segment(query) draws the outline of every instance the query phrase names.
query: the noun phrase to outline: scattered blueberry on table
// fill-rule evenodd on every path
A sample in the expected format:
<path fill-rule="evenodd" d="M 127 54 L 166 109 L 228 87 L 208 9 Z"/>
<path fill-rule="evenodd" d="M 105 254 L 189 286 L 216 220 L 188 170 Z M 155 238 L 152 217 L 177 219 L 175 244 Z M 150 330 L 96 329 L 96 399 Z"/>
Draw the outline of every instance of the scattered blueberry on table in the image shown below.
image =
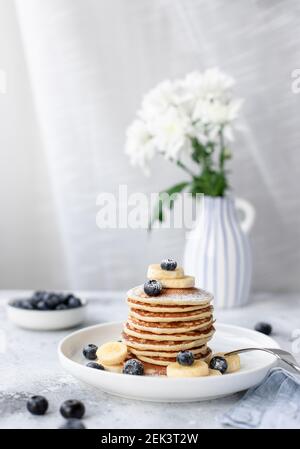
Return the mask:
<path fill-rule="evenodd" d="M 82 303 L 80 299 L 70 293 L 58 293 L 42 291 L 36 291 L 30 298 L 26 299 L 18 299 L 11 302 L 11 305 L 17 308 L 28 310 L 37 310 L 41 311 L 58 310 L 64 310 L 81 307 Z"/>
<path fill-rule="evenodd" d="M 166 259 L 165 259 L 161 262 L 161 266 L 160 264 L 162 270 L 171 271 L 172 271 L 176 270 L 177 266 L 177 262 L 170 258 Z"/>
<path fill-rule="evenodd" d="M 124 374 L 135 375 L 143 375 L 144 373 L 144 368 L 143 363 L 136 359 L 130 359 L 126 361 L 124 365 L 123 372 Z"/>
<path fill-rule="evenodd" d="M 255 326 L 255 330 L 266 335 L 270 335 L 272 332 L 272 326 L 269 324 L 265 322 L 258 322 Z"/>
<path fill-rule="evenodd" d="M 48 402 L 46 398 L 42 396 L 38 395 L 34 396 L 32 396 L 27 402 L 27 410 L 31 413 L 35 415 L 44 415 L 46 412 L 48 408 Z"/>
<path fill-rule="evenodd" d="M 211 369 L 217 370 L 219 371 L 223 374 L 225 373 L 228 367 L 228 366 L 227 362 L 225 358 L 220 356 L 215 356 L 210 360 L 209 367 Z"/>
<path fill-rule="evenodd" d="M 176 358 L 178 363 L 181 365 L 186 366 L 191 366 L 194 362 L 194 356 L 192 352 L 187 350 L 183 351 L 181 351 L 178 353 Z"/>
<path fill-rule="evenodd" d="M 83 416 L 85 412 L 85 408 L 84 404 L 80 401 L 78 400 L 67 400 L 62 404 L 60 408 L 60 412 L 64 418 L 68 419 L 70 418 L 81 419 Z"/>
<path fill-rule="evenodd" d="M 155 280 L 149 280 L 145 282 L 144 287 L 144 292 L 149 296 L 159 296 L 162 290 L 162 285 L 159 281 Z"/>

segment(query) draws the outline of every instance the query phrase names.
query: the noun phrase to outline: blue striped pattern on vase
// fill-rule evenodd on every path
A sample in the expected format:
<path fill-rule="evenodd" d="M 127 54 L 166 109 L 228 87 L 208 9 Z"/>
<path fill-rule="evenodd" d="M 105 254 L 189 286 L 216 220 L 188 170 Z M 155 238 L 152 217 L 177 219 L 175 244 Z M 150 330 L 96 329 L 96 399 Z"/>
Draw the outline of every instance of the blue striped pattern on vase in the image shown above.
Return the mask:
<path fill-rule="evenodd" d="M 204 197 L 200 216 L 194 229 L 188 233 L 187 238 L 184 257 L 184 268 L 186 273 L 193 275 L 196 279 L 196 285 L 209 291 L 214 294 L 214 305 L 218 308 L 230 308 L 242 306 L 248 302 L 252 273 L 252 259 L 248 236 L 242 230 L 238 218 L 234 200 L 228 197 Z"/>

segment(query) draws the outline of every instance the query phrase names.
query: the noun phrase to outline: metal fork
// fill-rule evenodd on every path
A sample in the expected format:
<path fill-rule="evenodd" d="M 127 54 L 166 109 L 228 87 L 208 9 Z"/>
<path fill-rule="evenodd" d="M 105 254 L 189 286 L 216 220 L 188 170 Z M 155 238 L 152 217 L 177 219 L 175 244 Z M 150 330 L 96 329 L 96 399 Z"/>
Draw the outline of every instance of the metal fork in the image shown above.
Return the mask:
<path fill-rule="evenodd" d="M 276 349 L 268 348 L 255 348 L 251 347 L 249 348 L 245 348 L 239 349 L 225 353 L 224 355 L 227 356 L 246 352 L 255 351 L 262 351 L 267 352 L 273 355 L 279 360 L 284 362 L 287 364 L 299 373 L 300 373 L 300 367 L 298 363 L 291 353 L 287 351 L 275 348 Z"/>

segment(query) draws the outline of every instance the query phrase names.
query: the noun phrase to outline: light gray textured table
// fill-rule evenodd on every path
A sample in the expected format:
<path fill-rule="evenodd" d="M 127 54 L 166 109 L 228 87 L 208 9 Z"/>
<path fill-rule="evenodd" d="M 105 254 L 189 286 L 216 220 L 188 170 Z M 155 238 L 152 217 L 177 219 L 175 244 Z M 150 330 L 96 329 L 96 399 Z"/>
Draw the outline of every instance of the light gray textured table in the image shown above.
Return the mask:
<path fill-rule="evenodd" d="M 71 331 L 53 332 L 36 332 L 19 329 L 6 319 L 5 303 L 8 298 L 19 296 L 17 292 L 1 292 L 0 293 L 0 335 L 2 344 L 0 358 L 0 428 L 58 428 L 63 421 L 58 412 L 59 406 L 65 399 L 81 399 L 86 406 L 86 417 L 84 421 L 88 428 L 220 428 L 216 417 L 230 407 L 239 399 L 240 393 L 229 397 L 207 402 L 171 404 L 142 402 L 114 397 L 83 384 L 64 372 L 59 363 L 57 356 L 57 343 Z M 278 341 L 282 348 L 289 350 L 297 348 L 300 352 L 300 295 L 278 295 L 261 294 L 255 295 L 250 305 L 244 308 L 224 311 L 216 311 L 215 315 L 218 321 L 252 328 L 257 321 L 264 320 L 272 324 L 274 331 L 273 337 Z M 124 292 L 99 292 L 82 294 L 90 299 L 87 319 L 84 326 L 111 321 L 122 320 L 126 317 L 127 311 Z M 50 405 L 47 415 L 40 417 L 31 416 L 25 409 L 26 397 L 33 394 L 41 394 L 48 398 Z M 296 357 L 300 361 L 299 354 L 294 353 Z"/>

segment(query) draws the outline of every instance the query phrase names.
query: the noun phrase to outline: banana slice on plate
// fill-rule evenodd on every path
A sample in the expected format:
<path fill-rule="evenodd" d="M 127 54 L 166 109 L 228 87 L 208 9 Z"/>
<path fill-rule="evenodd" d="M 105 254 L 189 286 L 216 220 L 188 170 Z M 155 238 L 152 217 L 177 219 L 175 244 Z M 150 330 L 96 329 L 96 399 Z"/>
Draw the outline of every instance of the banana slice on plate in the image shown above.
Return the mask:
<path fill-rule="evenodd" d="M 164 270 L 161 268 L 160 264 L 152 264 L 148 266 L 147 277 L 149 279 L 159 280 L 166 279 L 174 279 L 181 278 L 184 276 L 184 272 L 183 268 L 179 267 L 176 267 L 176 269 L 172 271 Z"/>
<path fill-rule="evenodd" d="M 222 352 L 220 352 L 213 355 L 214 356 L 220 356 L 225 358 L 225 359 L 227 362 L 228 367 L 227 368 L 226 373 L 232 373 L 237 371 L 240 370 L 241 365 L 240 364 L 240 358 L 238 354 L 236 354 L 228 356 L 225 357 L 224 354 L 226 353 Z"/>
<path fill-rule="evenodd" d="M 163 287 L 166 288 L 182 289 L 187 288 L 191 288 L 195 286 L 195 278 L 192 276 L 183 276 L 182 278 L 166 279 L 161 279 L 160 281 Z"/>
<path fill-rule="evenodd" d="M 204 362 L 199 360 L 195 360 L 193 364 L 190 366 L 185 366 L 181 365 L 177 362 L 172 363 L 167 366 L 167 376 L 170 377 L 191 377 L 208 376 L 209 374 L 209 370 L 208 365 Z"/>
<path fill-rule="evenodd" d="M 116 365 L 106 365 L 102 363 L 101 363 L 105 370 L 111 372 L 118 373 L 122 373 L 123 371 L 123 363 Z M 100 361 L 99 362 L 100 364 Z"/>
<path fill-rule="evenodd" d="M 105 365 L 111 366 L 114 365 L 118 365 L 124 362 L 124 361 L 127 356 L 127 347 L 124 343 L 118 342 L 107 342 L 99 347 L 96 354 L 99 362 L 105 367 Z"/>
<path fill-rule="evenodd" d="M 213 369 L 209 369 L 209 376 L 221 376 L 222 374 L 219 370 Z"/>

